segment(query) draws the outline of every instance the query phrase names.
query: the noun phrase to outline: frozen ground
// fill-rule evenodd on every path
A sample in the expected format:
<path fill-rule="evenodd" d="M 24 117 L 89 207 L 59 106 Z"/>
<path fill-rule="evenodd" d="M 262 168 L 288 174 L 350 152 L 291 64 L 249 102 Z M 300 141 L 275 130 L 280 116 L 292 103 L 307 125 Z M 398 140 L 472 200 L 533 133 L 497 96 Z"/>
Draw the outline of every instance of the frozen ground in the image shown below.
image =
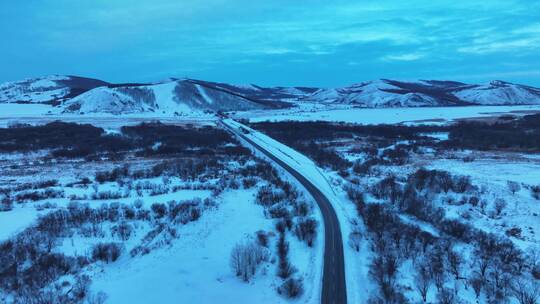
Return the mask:
<path fill-rule="evenodd" d="M 140 257 L 122 259 L 117 263 L 93 275 L 94 281 L 92 289 L 96 291 L 104 291 L 108 296 L 108 303 L 165 303 L 175 299 L 188 303 L 277 303 L 288 302 L 276 295 L 274 270 L 268 266 L 260 270 L 253 282 L 248 284 L 244 283 L 232 274 L 229 265 L 229 257 L 232 247 L 238 242 L 254 234 L 257 230 L 271 230 L 274 221 L 264 218 L 262 206 L 254 204 L 254 191 L 237 191 L 224 194 L 218 209 L 208 212 L 198 221 L 187 224 L 179 230 L 179 239 L 169 248 L 164 248 Z"/>
<path fill-rule="evenodd" d="M 298 109 L 271 111 L 261 111 L 239 112 L 235 114 L 235 118 L 243 118 L 248 119 L 252 122 L 271 121 L 285 121 L 289 120 L 298 121 L 317 121 L 315 120 L 368 124 L 390 124 L 409 123 L 438 124 L 454 120 L 475 117 L 483 117 L 496 116 L 504 114 L 522 115 L 528 113 L 540 111 L 540 106 L 479 106 L 457 107 L 430 107 L 408 108 L 388 108 L 380 109 L 364 108 L 342 107 L 335 106 L 323 108 L 319 106 L 313 108 L 306 105 Z"/>
<path fill-rule="evenodd" d="M 6 104 L 0 103 L 0 127 L 4 128 L 12 124 L 19 123 L 28 123 L 34 125 L 43 124 L 57 120 L 61 120 L 66 122 L 83 123 L 91 124 L 108 129 L 116 129 L 126 125 L 135 125 L 143 122 L 159 120 L 164 123 L 171 124 L 202 124 L 213 125 L 215 121 L 214 115 L 201 113 L 190 116 L 177 116 L 173 114 L 156 114 L 151 112 L 140 114 L 127 114 L 122 116 L 103 113 L 95 113 L 83 115 L 71 114 L 60 114 L 55 112 L 55 108 L 49 105 L 37 104 Z"/>
<path fill-rule="evenodd" d="M 10 237 L 24 229 L 36 220 L 38 213 L 34 208 L 28 207 L 29 208 L 19 206 L 8 212 L 0 212 L 0 242 Z"/>

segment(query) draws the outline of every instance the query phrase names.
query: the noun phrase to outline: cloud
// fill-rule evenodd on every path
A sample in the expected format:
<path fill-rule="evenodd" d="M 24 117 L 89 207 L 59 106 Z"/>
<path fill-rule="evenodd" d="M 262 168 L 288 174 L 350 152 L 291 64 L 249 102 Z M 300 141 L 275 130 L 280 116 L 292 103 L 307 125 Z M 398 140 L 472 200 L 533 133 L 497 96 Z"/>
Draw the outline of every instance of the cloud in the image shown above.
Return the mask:
<path fill-rule="evenodd" d="M 90 2 L 66 0 L 44 0 L 36 2 L 17 1 L 6 5 L 0 12 L 0 29 L 5 48 L 0 48 L 0 66 L 21 67 L 3 71 L 6 76 L 16 73 L 48 70 L 52 73 L 59 73 L 59 66 L 82 66 L 92 74 L 121 74 L 124 70 L 163 75 L 180 71 L 200 69 L 216 75 L 241 75 L 235 69 L 242 69 L 242 77 L 262 75 L 259 71 L 265 69 L 264 76 L 279 78 L 280 74 L 302 77 L 321 77 L 322 81 L 338 81 L 336 75 L 351 82 L 358 82 L 358 77 L 373 78 L 388 77 L 398 74 L 402 77 L 419 78 L 421 71 L 438 75 L 458 74 L 463 71 L 484 72 L 495 62 L 503 64 L 517 63 L 540 70 L 540 25 L 537 18 L 540 5 L 528 0 L 487 0 L 483 1 L 427 0 L 386 0 L 341 0 L 337 1 L 309 0 L 298 1 L 284 0 L 255 1 L 249 0 L 214 0 L 200 1 L 178 0 L 98 0 Z M 41 57 L 57 59 L 44 62 L 34 53 L 39 48 Z M 392 63 L 408 63 L 397 71 Z M 274 72 L 270 67 L 280 65 Z"/>
<path fill-rule="evenodd" d="M 419 60 L 425 57 L 425 54 L 419 53 L 404 53 L 402 54 L 387 55 L 382 57 L 381 56 L 381 60 L 386 61 L 414 61 Z"/>
<path fill-rule="evenodd" d="M 540 48 L 540 37 L 533 37 L 529 38 L 526 38 L 493 42 L 485 43 L 473 44 L 475 45 L 461 47 L 457 49 L 458 52 L 467 53 L 480 54 L 478 55 L 500 52 L 531 51 Z"/>

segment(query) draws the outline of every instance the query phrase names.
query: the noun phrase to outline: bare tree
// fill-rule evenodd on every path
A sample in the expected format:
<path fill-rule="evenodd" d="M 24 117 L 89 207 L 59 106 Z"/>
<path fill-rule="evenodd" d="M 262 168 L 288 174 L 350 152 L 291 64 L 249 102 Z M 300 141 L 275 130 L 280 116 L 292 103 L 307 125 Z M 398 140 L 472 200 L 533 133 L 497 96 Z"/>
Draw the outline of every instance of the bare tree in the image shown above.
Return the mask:
<path fill-rule="evenodd" d="M 447 258 L 448 265 L 450 270 L 454 276 L 456 280 L 459 279 L 459 278 L 461 267 L 463 260 L 459 252 L 454 251 L 453 249 L 449 249 L 446 256 Z"/>
<path fill-rule="evenodd" d="M 507 185 L 510 191 L 514 194 L 522 189 L 519 183 L 514 181 L 507 181 Z"/>
<path fill-rule="evenodd" d="M 535 304 L 539 303 L 540 295 L 540 285 L 534 282 L 529 282 L 523 279 L 519 279 L 513 284 L 512 288 L 512 292 L 514 296 L 519 302 L 521 304 Z"/>
<path fill-rule="evenodd" d="M 494 203 L 494 209 L 497 216 L 500 216 L 502 212 L 506 207 L 507 204 L 506 201 L 500 198 L 497 198 Z"/>
<path fill-rule="evenodd" d="M 528 250 L 527 257 L 529 260 L 531 264 L 531 272 L 533 276 L 537 279 L 540 279 L 540 250 L 534 249 L 536 248 L 532 248 Z"/>
<path fill-rule="evenodd" d="M 469 278 L 469 283 L 470 285 L 473 289 L 475 293 L 477 299 L 479 299 L 484 283 L 484 279 L 480 276 L 476 274 L 473 275 L 473 276 Z"/>
<path fill-rule="evenodd" d="M 415 286 L 417 290 L 420 294 L 425 303 L 427 299 L 427 294 L 431 285 L 433 282 L 431 275 L 430 269 L 427 262 L 424 259 L 417 261 L 416 265 L 415 270 L 414 280 L 416 285 Z"/>
<path fill-rule="evenodd" d="M 443 304 L 452 304 L 457 303 L 457 299 L 456 299 L 454 290 L 444 288 L 440 290 L 437 297 L 438 301 L 438 303 Z"/>
<path fill-rule="evenodd" d="M 386 301 L 389 302 L 396 296 L 396 278 L 398 271 L 399 263 L 396 257 L 393 254 L 387 253 L 382 256 L 375 257 L 370 266 L 369 274 L 377 283 L 380 289 L 381 294 Z"/>
<path fill-rule="evenodd" d="M 232 269 L 236 276 L 241 277 L 243 281 L 248 282 L 254 275 L 259 264 L 267 258 L 267 254 L 264 248 L 255 243 L 250 241 L 245 243 L 240 243 L 234 246 L 231 252 L 230 261 L 230 265 Z"/>
<path fill-rule="evenodd" d="M 441 291 L 445 283 L 447 278 L 446 267 L 443 254 L 444 254 L 440 247 L 429 253 L 429 263 L 431 275 L 436 287 L 439 292 Z"/>

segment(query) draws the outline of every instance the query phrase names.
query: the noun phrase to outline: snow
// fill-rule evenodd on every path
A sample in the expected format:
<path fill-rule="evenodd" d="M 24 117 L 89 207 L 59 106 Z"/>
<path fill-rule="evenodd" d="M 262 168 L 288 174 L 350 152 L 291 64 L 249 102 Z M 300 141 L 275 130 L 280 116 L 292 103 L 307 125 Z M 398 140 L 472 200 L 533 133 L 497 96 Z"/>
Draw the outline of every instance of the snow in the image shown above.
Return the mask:
<path fill-rule="evenodd" d="M 461 99 L 470 102 L 478 103 L 486 105 L 499 104 L 538 104 L 540 94 L 540 90 L 534 90 L 537 94 L 533 94 L 531 90 L 525 89 L 521 86 L 509 83 L 498 81 L 493 81 L 488 84 L 478 86 L 474 86 L 471 88 L 462 90 L 453 94 Z"/>
<path fill-rule="evenodd" d="M 260 89 L 256 87 L 252 84 L 235 84 L 234 86 L 241 89 L 248 90 L 253 90 L 257 91 L 260 90 Z"/>
<path fill-rule="evenodd" d="M 57 83 L 49 79 L 41 79 L 31 83 L 30 88 L 34 90 L 36 89 L 53 87 L 57 86 Z"/>
<path fill-rule="evenodd" d="M 213 100 L 210 98 L 209 98 L 204 89 L 204 88 L 197 84 L 194 86 L 198 89 L 197 90 L 205 102 L 211 104 L 213 103 Z"/>
<path fill-rule="evenodd" d="M 17 206 L 11 211 L 0 212 L 0 242 L 7 239 L 17 233 L 20 232 L 29 226 L 37 219 L 38 213 L 34 208 L 28 207 L 23 207 Z"/>
<path fill-rule="evenodd" d="M 49 111 L 53 109 L 53 107 L 49 105 L 39 104 L 27 104 L 5 103 L 0 103 L 0 120 L 4 120 L 8 119 L 24 117 L 32 117 L 45 115 Z"/>
<path fill-rule="evenodd" d="M 340 88 L 321 89 L 307 97 L 307 100 L 314 102 L 345 104 L 355 104 L 363 106 L 376 108 L 383 107 L 396 107 L 439 106 L 468 103 L 481 105 L 540 104 L 540 90 L 530 87 L 498 81 L 494 81 L 486 85 L 471 85 L 453 82 L 409 81 L 405 82 L 381 79 L 379 80 L 369 81 Z"/>
<path fill-rule="evenodd" d="M 479 186 L 481 190 L 480 199 L 489 202 L 485 212 L 480 212 L 467 206 L 446 206 L 448 215 L 458 217 L 466 211 L 471 215 L 470 223 L 477 228 L 489 232 L 504 235 L 507 229 L 517 226 L 523 230 L 520 238 L 509 238 L 523 250 L 533 247 L 539 248 L 540 244 L 538 237 L 540 230 L 538 223 L 538 216 L 540 212 L 540 204 L 531 195 L 528 189 L 525 189 L 524 185 L 540 185 L 540 161 L 536 159 L 521 158 L 514 159 L 510 156 L 500 152 L 493 158 L 488 154 L 476 155 L 477 159 L 472 162 L 464 162 L 459 160 L 445 159 L 434 159 L 427 167 L 431 169 L 445 170 L 453 174 L 466 175 L 470 176 L 474 185 Z M 503 199 L 507 204 L 501 216 L 489 215 L 493 207 L 493 202 L 497 199 Z M 513 195 L 508 188 L 507 181 L 514 181 L 522 185 L 522 189 Z"/>
<path fill-rule="evenodd" d="M 164 123 L 177 124 L 185 124 L 190 123 L 194 124 L 213 125 L 216 118 L 212 115 L 188 110 L 187 106 L 178 104 L 178 108 L 182 111 L 191 111 L 183 116 L 175 116 L 173 112 L 168 111 L 166 114 L 149 112 L 118 115 L 107 113 L 93 113 L 82 115 L 71 113 L 59 113 L 58 108 L 43 104 L 30 104 L 0 103 L 0 127 L 7 127 L 12 124 L 17 123 L 28 123 L 33 125 L 42 124 L 58 120 L 75 123 L 87 123 L 102 127 L 116 130 L 125 125 L 135 125 L 143 122 L 154 121 L 158 120 Z M 165 90 L 167 85 L 156 86 L 164 90 L 157 90 L 156 98 L 162 98 L 168 94 Z M 170 106 L 164 103 L 165 108 Z M 171 106 L 175 102 L 171 101 Z"/>
<path fill-rule="evenodd" d="M 486 117 L 505 114 L 522 115 L 529 113 L 540 111 L 540 105 L 533 106 L 528 104 L 527 106 L 477 106 L 455 107 L 427 107 L 405 108 L 378 108 L 328 107 L 325 109 L 309 110 L 293 112 L 289 111 L 252 111 L 248 113 L 239 113 L 234 117 L 241 118 L 247 118 L 251 122 L 274 121 L 317 121 L 315 120 L 368 124 L 389 124 L 410 123 L 433 124 L 445 123 L 460 119 L 475 117 Z"/>
<path fill-rule="evenodd" d="M 77 112 L 84 113 L 105 112 L 115 114 L 123 114 L 121 113 L 129 114 L 144 111 L 147 105 L 143 103 L 135 102 L 134 98 L 115 88 L 99 87 L 82 94 L 72 99 L 65 104 L 68 110 L 70 105 L 80 105 L 80 110 Z"/>
<path fill-rule="evenodd" d="M 448 140 L 449 138 L 449 133 L 447 132 L 434 132 L 432 133 L 422 133 L 418 134 L 421 136 L 425 136 L 433 138 L 439 140 Z"/>
<path fill-rule="evenodd" d="M 184 114 L 188 116 L 200 117 L 205 115 L 198 111 L 190 108 L 189 106 L 176 100 L 176 95 L 174 91 L 177 85 L 177 82 L 171 82 L 159 85 L 155 85 L 151 87 L 153 91 L 156 98 L 156 102 L 159 106 L 159 110 L 161 113 L 171 115 L 175 112 Z"/>
<path fill-rule="evenodd" d="M 70 78 L 65 76 L 52 75 L 39 78 L 26 79 L 19 81 L 0 84 L 0 103 L 15 103 L 19 102 L 36 103 L 45 103 L 65 97 L 71 90 L 56 81 L 63 80 L 67 80 Z"/>
<path fill-rule="evenodd" d="M 488 159 L 478 159 L 472 162 L 467 162 L 445 159 L 433 160 L 430 166 L 461 174 L 462 175 L 468 175 L 475 178 L 500 184 L 506 186 L 506 181 L 510 180 L 515 182 L 529 184 L 533 185 L 540 184 L 540 160 L 533 161 L 515 160 L 506 157 L 501 153 L 499 160 Z"/>
<path fill-rule="evenodd" d="M 288 303 L 276 293 L 274 268 L 261 268 L 251 283 L 244 283 L 232 274 L 229 264 L 229 258 L 233 245 L 260 230 L 271 230 L 274 221 L 264 218 L 262 207 L 254 203 L 254 191 L 237 191 L 225 193 L 217 210 L 205 212 L 199 220 L 178 228 L 180 236 L 170 247 L 156 250 L 147 255 L 131 259 L 124 257 L 114 264 L 93 275 L 92 290 L 103 291 L 108 295 L 108 303 L 166 303 L 174 299 L 180 299 L 186 303 Z"/>

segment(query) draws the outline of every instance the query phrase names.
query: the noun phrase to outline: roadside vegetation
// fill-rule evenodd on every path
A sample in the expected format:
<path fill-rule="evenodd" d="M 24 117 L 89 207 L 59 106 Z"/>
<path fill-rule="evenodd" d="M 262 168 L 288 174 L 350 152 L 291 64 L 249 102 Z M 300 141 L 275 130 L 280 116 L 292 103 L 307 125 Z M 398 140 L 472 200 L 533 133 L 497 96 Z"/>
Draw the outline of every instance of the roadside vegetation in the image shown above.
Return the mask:
<path fill-rule="evenodd" d="M 520 171 L 520 166 L 537 166 L 536 158 L 540 141 L 540 114 L 521 117 L 506 117 L 487 121 L 463 121 L 447 126 L 415 126 L 393 125 L 364 126 L 325 122 L 270 122 L 250 124 L 252 128 L 257 129 L 310 157 L 321 167 L 327 169 L 335 185 L 341 185 L 348 199 L 355 207 L 357 219 L 353 220 L 346 244 L 368 268 L 365 276 L 374 282 L 368 303 L 537 303 L 540 299 L 540 240 L 535 233 L 540 209 L 538 203 L 540 185 L 533 179 L 527 178 L 527 172 Z M 468 176 L 461 173 L 462 166 L 474 171 L 475 164 L 480 162 L 495 172 L 498 165 L 509 166 L 516 161 L 516 168 L 504 183 L 497 181 L 505 177 L 494 173 L 488 177 L 481 175 Z"/>

